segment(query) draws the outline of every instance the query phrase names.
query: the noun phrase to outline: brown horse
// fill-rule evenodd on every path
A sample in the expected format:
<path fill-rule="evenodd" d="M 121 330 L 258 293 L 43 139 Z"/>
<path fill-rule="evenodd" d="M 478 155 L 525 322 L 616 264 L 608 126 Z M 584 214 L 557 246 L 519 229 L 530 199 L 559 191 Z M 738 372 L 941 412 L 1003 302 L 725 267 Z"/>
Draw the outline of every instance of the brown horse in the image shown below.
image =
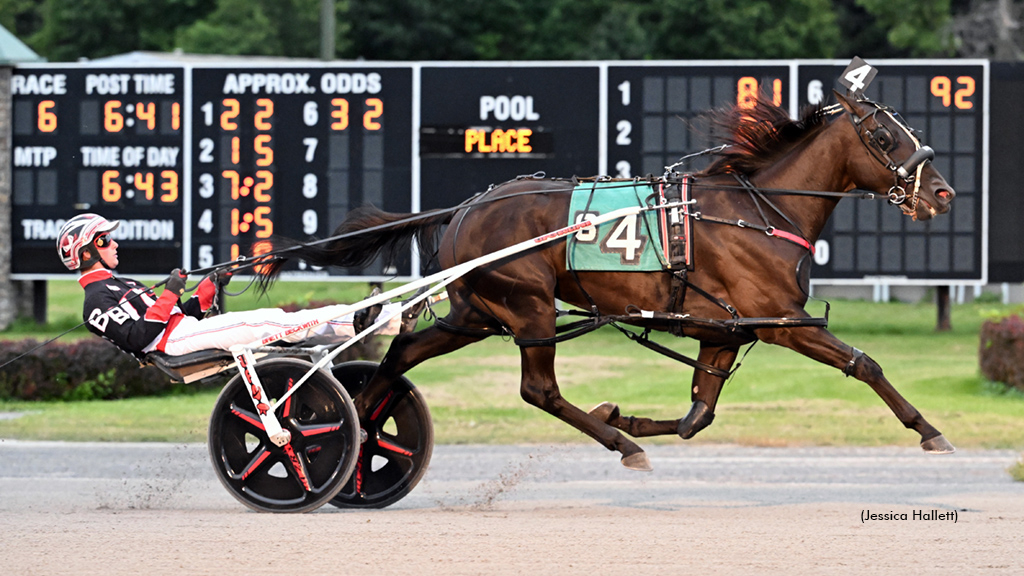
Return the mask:
<path fill-rule="evenodd" d="M 766 223 L 781 236 L 803 239 L 813 246 L 842 195 L 828 193 L 860 189 L 887 195 L 909 216 L 923 220 L 948 211 L 955 192 L 933 165 L 911 129 L 889 108 L 870 101 L 857 101 L 835 94 L 840 104 L 806 111 L 799 120 L 791 120 L 786 111 L 762 100 L 754 109 L 719 110 L 713 119 L 730 134 L 731 146 L 721 152 L 709 168 L 693 176 L 694 211 L 723 220 Z M 396 379 L 420 362 L 455 350 L 493 334 L 510 333 L 520 341 L 553 338 L 556 334 L 556 298 L 588 310 L 594 305 L 602 314 L 624 314 L 627 309 L 668 310 L 673 299 L 671 273 L 568 272 L 566 268 L 566 242 L 555 242 L 475 270 L 448 286 L 452 310 L 443 324 L 396 337 L 368 387 L 356 401 L 357 412 L 365 416 Z M 758 339 L 792 349 L 869 384 L 905 426 L 920 433 L 922 449 L 935 453 L 953 452 L 953 445 L 888 383 L 879 365 L 864 353 L 840 341 L 822 326 L 803 325 L 731 330 L 712 325 L 687 326 L 685 335 L 701 341 L 697 360 L 720 370 L 695 370 L 692 382 L 692 406 L 687 416 L 671 422 L 621 416 L 616 406 L 605 402 L 588 413 L 562 398 L 554 374 L 555 344 L 521 346 L 521 397 L 566 422 L 622 456 L 623 466 L 648 471 L 651 465 L 642 449 L 619 431 L 635 437 L 677 433 L 687 439 L 711 423 L 726 371 L 734 364 L 740 346 Z M 375 230 L 320 245 L 297 245 L 290 254 L 316 265 L 359 266 L 419 235 L 421 243 L 443 224 L 449 224 L 436 252 L 443 269 L 566 226 L 570 201 L 565 182 L 522 178 L 496 187 L 452 215 L 450 211 L 409 222 L 397 222 L 415 216 L 362 209 L 351 214 L 336 232 L 345 233 L 377 226 Z M 726 320 L 731 316 L 716 298 L 732 305 L 740 318 L 805 318 L 806 280 L 795 273 L 809 248 L 747 228 L 697 220 L 693 232 L 694 269 L 686 279 L 711 297 L 685 297 L 682 312 L 696 318 Z M 775 193 L 770 201 L 739 186 L 744 177 L 756 189 Z"/>

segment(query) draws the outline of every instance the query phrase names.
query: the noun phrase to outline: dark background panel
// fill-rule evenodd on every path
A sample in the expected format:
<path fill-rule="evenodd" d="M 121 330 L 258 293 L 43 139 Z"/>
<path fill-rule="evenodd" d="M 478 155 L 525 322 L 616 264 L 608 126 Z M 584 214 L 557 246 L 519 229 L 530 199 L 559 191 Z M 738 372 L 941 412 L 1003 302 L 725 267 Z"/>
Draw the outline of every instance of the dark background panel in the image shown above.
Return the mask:
<path fill-rule="evenodd" d="M 194 214 L 193 263 L 200 266 L 231 259 L 236 254 L 249 254 L 271 227 L 273 234 L 303 240 L 328 237 L 351 209 L 369 204 L 394 212 L 409 212 L 412 206 L 412 67 L 294 68 L 198 68 L 194 70 L 193 159 Z M 289 264 L 285 277 L 307 274 L 339 276 L 410 275 L 408 259 L 395 269 L 386 271 L 378 262 L 361 270 L 330 269 L 315 271 L 298 262 Z M 259 76 L 267 78 L 301 78 L 302 89 L 246 89 L 241 92 L 226 88 L 236 79 Z M 234 198 L 225 171 L 237 173 L 240 181 L 266 182 L 273 177 L 268 199 L 249 194 Z M 226 99 L 238 102 L 238 115 L 227 128 L 220 121 L 221 115 L 234 108 Z M 270 126 L 257 126 L 255 115 L 268 110 L 267 101 L 272 103 L 274 113 L 263 121 Z M 262 226 L 238 227 L 244 218 L 256 219 L 256 210 L 261 210 Z M 258 165 L 268 148 L 274 155 L 270 166 Z M 237 162 L 233 156 L 233 138 L 239 139 Z M 215 192 L 212 196 L 203 192 L 211 181 Z M 204 148 L 213 145 L 213 153 L 204 157 Z"/>
<path fill-rule="evenodd" d="M 1024 198 L 1020 180 L 1021 157 L 1024 146 L 1024 117 L 1021 113 L 1021 104 L 1024 100 L 1024 64 L 992 62 L 991 66 L 992 86 L 990 101 L 991 112 L 989 173 L 990 177 L 989 216 L 989 282 L 1024 282 Z"/>
<path fill-rule="evenodd" d="M 742 98 L 760 92 L 775 98 L 785 107 L 789 104 L 789 66 L 724 63 L 720 66 L 657 66 L 611 65 L 608 74 L 608 170 L 612 176 L 627 177 L 663 174 L 666 166 L 675 163 L 680 157 L 721 143 L 710 126 L 701 122 L 700 116 L 711 109 L 734 105 Z M 681 172 L 692 172 L 707 166 L 708 157 L 700 157 L 688 161 L 676 169 Z"/>
<path fill-rule="evenodd" d="M 926 222 L 915 222 L 881 200 L 842 200 L 823 232 L 821 240 L 830 244 L 829 262 L 816 261 L 811 274 L 814 279 L 857 280 L 873 276 L 905 277 L 909 279 L 963 281 L 983 279 L 982 237 L 985 93 L 983 65 L 950 63 L 911 65 L 879 63 L 877 75 L 865 93 L 868 98 L 895 108 L 917 132 L 923 144 L 931 146 L 936 151 L 935 166 L 953 186 L 957 193 L 951 212 Z M 846 92 L 837 80 L 846 65 L 799 65 L 799 98 L 801 106 L 817 103 L 811 97 L 821 94 L 826 104 L 835 102 L 832 91 Z M 974 105 L 969 109 L 956 108 L 955 92 L 966 85 L 958 85 L 957 78 L 967 75 L 975 80 L 974 94 L 968 100 Z M 950 79 L 951 98 L 949 106 L 931 92 L 932 79 L 940 76 Z"/>
<path fill-rule="evenodd" d="M 514 67 L 423 67 L 422 72 L 421 138 L 442 131 L 458 134 L 468 128 L 484 128 L 489 130 L 530 129 L 543 146 L 536 152 L 527 154 L 435 153 L 421 150 L 421 208 L 425 210 L 456 205 L 474 194 L 486 191 L 490 185 L 508 181 L 520 175 L 544 172 L 549 176 L 567 177 L 596 175 L 599 164 L 599 73 L 597 67 L 576 67 L 554 66 Z M 481 97 L 530 98 L 532 117 L 498 119 L 491 111 L 481 118 Z"/>
<path fill-rule="evenodd" d="M 63 67 L 18 67 L 13 74 L 25 79 L 64 76 L 65 94 L 13 94 L 12 167 L 12 273 L 40 275 L 67 273 L 56 254 L 56 234 L 64 220 L 85 212 L 95 212 L 109 219 L 123 220 L 115 236 L 119 241 L 121 268 L 134 274 L 164 274 L 181 263 L 183 252 L 182 206 L 185 192 L 182 124 L 175 130 L 170 123 L 172 105 L 176 103 L 179 123 L 184 123 L 184 74 L 182 68 L 140 68 L 116 69 L 71 66 Z M 107 166 L 87 166 L 81 147 L 117 149 L 116 164 Z M 50 100 L 55 105 L 48 110 L 57 116 L 57 129 L 47 132 L 39 129 L 39 102 Z M 121 104 L 110 109 L 121 117 L 122 124 L 117 132 L 104 129 L 105 103 L 115 101 Z M 117 173 L 109 180 L 121 188 L 117 201 L 105 200 L 101 192 L 104 172 Z M 155 197 L 149 200 L 134 182 L 135 173 L 153 176 Z M 172 202 L 160 202 L 161 184 L 176 178 L 178 197 Z M 149 160 L 150 149 L 176 149 L 176 157 L 165 162 L 156 156 L 152 165 Z M 149 111 L 156 113 L 154 129 L 149 130 L 146 121 Z M 56 158 L 45 159 L 40 155 L 45 150 L 56 151 Z M 151 78 L 165 80 L 170 75 L 172 83 L 150 83 Z M 142 158 L 131 159 L 141 146 Z M 91 91 L 86 88 L 90 76 L 93 81 Z M 174 172 L 174 176 L 162 177 L 164 171 Z"/>

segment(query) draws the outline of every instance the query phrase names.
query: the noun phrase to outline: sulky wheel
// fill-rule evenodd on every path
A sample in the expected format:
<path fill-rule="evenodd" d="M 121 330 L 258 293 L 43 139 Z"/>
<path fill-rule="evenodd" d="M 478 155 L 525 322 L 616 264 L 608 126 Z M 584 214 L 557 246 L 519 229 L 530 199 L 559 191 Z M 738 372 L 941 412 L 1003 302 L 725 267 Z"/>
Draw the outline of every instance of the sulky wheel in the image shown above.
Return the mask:
<path fill-rule="evenodd" d="M 314 373 L 276 412 L 282 428 L 291 433 L 291 441 L 282 448 L 269 441 L 248 390 L 237 373 L 220 393 L 212 413 L 208 438 L 209 451 L 218 478 L 233 496 L 247 506 L 260 512 L 306 512 L 317 508 L 334 497 L 353 473 L 358 453 L 359 426 L 351 397 L 333 377 L 323 370 Z M 255 369 L 271 405 L 309 370 L 310 362 L 294 359 L 273 359 L 257 363 Z"/>
<path fill-rule="evenodd" d="M 367 438 L 362 444 L 355 472 L 331 503 L 339 508 L 383 508 L 396 502 L 411 492 L 425 472 L 430 460 L 433 444 L 433 429 L 430 414 L 423 397 L 407 378 L 401 377 L 376 406 L 368 422 L 361 422 Z M 361 393 L 379 365 L 369 362 L 349 362 L 334 366 L 332 373 L 354 399 Z"/>

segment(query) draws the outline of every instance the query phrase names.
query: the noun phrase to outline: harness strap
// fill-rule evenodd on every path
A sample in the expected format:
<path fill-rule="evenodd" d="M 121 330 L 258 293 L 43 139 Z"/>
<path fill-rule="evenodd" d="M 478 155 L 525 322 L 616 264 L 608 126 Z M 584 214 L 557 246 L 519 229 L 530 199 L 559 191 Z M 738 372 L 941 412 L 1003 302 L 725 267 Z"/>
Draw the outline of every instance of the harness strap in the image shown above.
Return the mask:
<path fill-rule="evenodd" d="M 730 376 L 731 372 L 686 356 L 655 342 L 649 340 L 648 336 L 650 329 L 645 330 L 642 334 L 637 334 L 623 328 L 613 322 L 613 326 L 633 341 L 647 348 L 665 356 L 712 375 L 724 379 Z"/>
<path fill-rule="evenodd" d="M 767 235 L 777 237 L 794 243 L 800 245 L 814 254 L 815 249 L 811 243 L 805 239 L 802 229 L 787 215 L 777 206 L 772 202 L 756 187 L 752 184 L 746 175 L 733 174 L 737 181 L 751 194 L 764 222 L 766 227 L 765 231 Z M 770 207 L 790 225 L 798 233 L 793 233 L 777 229 L 769 223 L 757 200 L 759 198 Z"/>
<path fill-rule="evenodd" d="M 615 319 L 605 316 L 596 316 L 591 319 L 583 320 L 556 327 L 556 333 L 562 333 L 554 337 L 534 339 L 526 339 L 514 338 L 515 344 L 521 347 L 530 347 L 551 346 L 586 334 L 606 325 L 613 323 Z"/>
<path fill-rule="evenodd" d="M 487 337 L 506 334 L 507 330 L 504 329 L 500 331 L 493 328 L 471 328 L 457 325 L 449 322 L 444 318 L 436 318 L 434 322 L 435 326 L 443 331 L 459 335 L 485 338 Z"/>
<path fill-rule="evenodd" d="M 690 215 L 696 220 L 735 226 L 742 228 L 749 228 L 765 232 L 767 235 L 791 242 L 798 245 L 807 250 L 813 255 L 815 252 L 815 248 L 808 240 L 796 234 L 781 230 L 779 230 L 772 226 L 763 226 L 742 220 L 743 219 L 733 220 L 706 215 L 700 212 L 695 212 Z"/>

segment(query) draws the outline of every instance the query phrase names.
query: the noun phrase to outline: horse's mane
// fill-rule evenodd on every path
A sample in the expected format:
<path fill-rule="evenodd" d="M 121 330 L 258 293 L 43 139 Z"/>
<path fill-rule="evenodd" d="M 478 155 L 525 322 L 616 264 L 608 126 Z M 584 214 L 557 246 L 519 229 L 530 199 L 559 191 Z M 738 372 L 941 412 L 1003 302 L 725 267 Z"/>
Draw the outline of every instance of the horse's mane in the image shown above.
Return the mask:
<path fill-rule="evenodd" d="M 709 176 L 727 173 L 752 174 L 773 163 L 796 145 L 827 124 L 827 115 L 822 113 L 820 105 L 805 107 L 799 119 L 794 120 L 790 118 L 787 110 L 773 104 L 771 100 L 762 95 L 758 98 L 756 106 L 749 108 L 733 106 L 715 110 L 705 115 L 711 126 L 725 132 L 729 147 L 716 154 L 716 159 L 700 175 Z"/>

